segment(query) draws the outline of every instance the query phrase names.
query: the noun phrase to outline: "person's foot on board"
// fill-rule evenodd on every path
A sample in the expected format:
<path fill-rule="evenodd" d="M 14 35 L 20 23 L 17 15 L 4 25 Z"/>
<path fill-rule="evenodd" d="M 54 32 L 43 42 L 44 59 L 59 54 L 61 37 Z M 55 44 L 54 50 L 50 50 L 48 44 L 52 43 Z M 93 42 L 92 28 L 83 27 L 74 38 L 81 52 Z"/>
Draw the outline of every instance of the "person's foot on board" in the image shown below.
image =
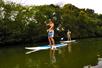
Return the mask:
<path fill-rule="evenodd" d="M 51 46 L 50 43 L 48 46 L 52 47 Z"/>
<path fill-rule="evenodd" d="M 53 50 L 57 50 L 56 47 L 57 46 L 52 46 L 51 49 Z"/>

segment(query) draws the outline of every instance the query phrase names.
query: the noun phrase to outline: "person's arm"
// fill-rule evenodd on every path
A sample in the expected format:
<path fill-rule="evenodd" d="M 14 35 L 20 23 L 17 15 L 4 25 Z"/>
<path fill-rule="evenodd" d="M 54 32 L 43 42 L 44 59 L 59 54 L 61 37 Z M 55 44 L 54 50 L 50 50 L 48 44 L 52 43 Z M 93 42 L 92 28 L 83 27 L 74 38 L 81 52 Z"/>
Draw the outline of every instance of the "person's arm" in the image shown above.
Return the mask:
<path fill-rule="evenodd" d="M 50 24 L 50 26 L 49 30 L 51 30 L 53 28 L 54 24 Z"/>

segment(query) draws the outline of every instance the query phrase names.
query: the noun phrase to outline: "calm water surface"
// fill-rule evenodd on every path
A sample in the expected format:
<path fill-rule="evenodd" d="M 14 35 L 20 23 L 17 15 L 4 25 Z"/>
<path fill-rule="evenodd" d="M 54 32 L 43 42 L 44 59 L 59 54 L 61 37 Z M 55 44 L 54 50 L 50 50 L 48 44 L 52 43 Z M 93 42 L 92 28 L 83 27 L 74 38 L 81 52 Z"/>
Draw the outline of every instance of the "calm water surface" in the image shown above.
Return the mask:
<path fill-rule="evenodd" d="M 102 68 L 102 58 L 101 60 L 102 54 L 102 38 L 94 38 L 92 39 L 87 39 L 77 40 L 77 42 L 68 44 L 69 45 L 59 48 L 57 49 L 59 50 L 53 50 L 47 49 L 49 50 L 43 50 L 35 52 L 33 52 L 29 54 L 24 54 L 30 50 L 25 50 L 24 47 L 8 47 L 0 48 L 0 68 Z M 32 46 L 34 46 L 33 44 Z M 39 44 L 38 46 L 40 46 Z"/>

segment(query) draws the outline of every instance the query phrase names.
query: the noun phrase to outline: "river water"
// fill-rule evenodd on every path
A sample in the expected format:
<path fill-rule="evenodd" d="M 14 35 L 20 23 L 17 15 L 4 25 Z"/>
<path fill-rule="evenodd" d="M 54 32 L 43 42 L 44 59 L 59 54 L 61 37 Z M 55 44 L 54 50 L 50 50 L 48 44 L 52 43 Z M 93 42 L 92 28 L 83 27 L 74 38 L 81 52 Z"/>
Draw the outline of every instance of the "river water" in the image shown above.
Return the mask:
<path fill-rule="evenodd" d="M 38 52 L 33 52 L 29 54 L 25 54 L 30 50 L 27 50 L 23 47 L 17 46 L 19 47 L 4 47 L 0 48 L 0 68 L 102 68 L 102 38 L 93 38 L 89 39 L 84 39 L 76 40 L 76 42 L 70 43 L 67 45 L 63 47 L 59 48 L 56 50 L 50 50 L 52 49 L 37 51 Z M 29 45 L 31 45 L 30 43 Z M 34 46 L 33 44 L 32 46 Z M 40 46 L 39 44 L 38 46 Z"/>

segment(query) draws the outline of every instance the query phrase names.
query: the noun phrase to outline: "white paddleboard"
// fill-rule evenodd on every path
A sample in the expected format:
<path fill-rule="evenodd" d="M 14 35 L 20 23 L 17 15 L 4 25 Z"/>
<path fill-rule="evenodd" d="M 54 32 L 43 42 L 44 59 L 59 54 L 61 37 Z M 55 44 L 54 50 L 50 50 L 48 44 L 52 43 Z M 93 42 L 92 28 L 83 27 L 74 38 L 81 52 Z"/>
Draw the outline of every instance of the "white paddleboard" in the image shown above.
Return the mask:
<path fill-rule="evenodd" d="M 25 49 L 31 50 L 25 53 L 25 54 L 29 54 L 33 52 L 39 51 L 40 50 L 44 50 L 52 48 L 50 47 L 52 46 L 44 45 L 44 46 L 32 47 L 25 47 Z M 56 44 L 55 47 L 58 48 L 66 45 L 68 44 Z"/>
<path fill-rule="evenodd" d="M 60 41 L 61 43 L 65 43 L 76 42 L 76 40 L 73 40 L 69 41 Z"/>
<path fill-rule="evenodd" d="M 48 45 L 44 45 L 44 46 L 32 47 L 25 47 L 25 49 L 34 50 L 42 50 L 51 48 L 52 47 Z M 56 48 L 61 47 L 66 45 L 68 44 L 56 44 L 55 46 Z"/>

